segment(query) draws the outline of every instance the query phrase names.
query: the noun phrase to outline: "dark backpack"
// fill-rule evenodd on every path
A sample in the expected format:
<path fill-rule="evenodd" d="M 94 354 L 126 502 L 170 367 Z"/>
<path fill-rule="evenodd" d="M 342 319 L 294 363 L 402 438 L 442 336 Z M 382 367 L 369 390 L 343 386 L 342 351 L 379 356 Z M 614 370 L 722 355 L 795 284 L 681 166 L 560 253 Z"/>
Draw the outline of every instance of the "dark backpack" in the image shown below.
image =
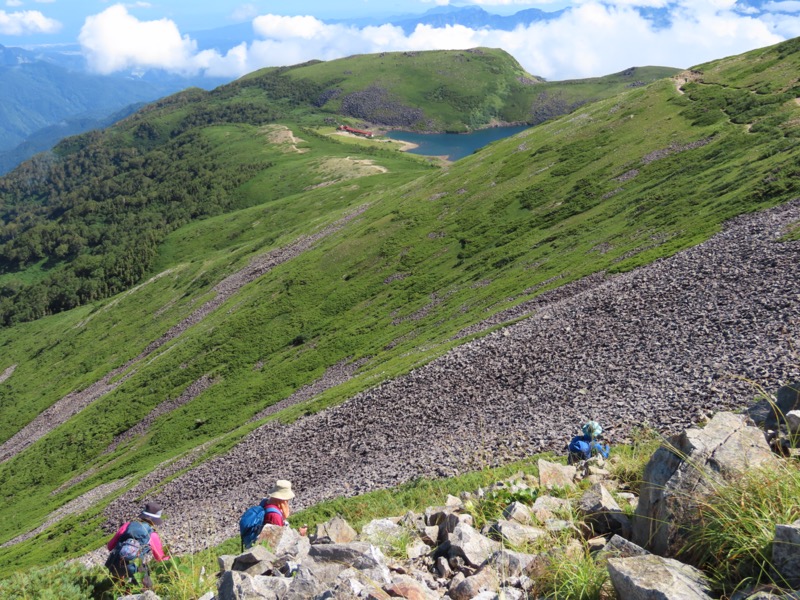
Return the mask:
<path fill-rule="evenodd" d="M 266 513 L 277 513 L 282 515 L 281 511 L 271 506 L 265 508 L 266 500 L 262 500 L 262 502 L 247 509 L 240 518 L 239 525 L 242 548 L 242 550 L 247 549 L 254 545 L 264 526 L 264 521 Z"/>
<path fill-rule="evenodd" d="M 125 531 L 118 539 L 107 560 L 106 565 L 112 573 L 121 577 L 131 576 L 139 570 L 145 571 L 146 576 L 148 571 L 146 562 L 151 551 L 150 544 L 150 537 L 154 529 L 147 524 L 137 521 L 131 521 Z M 133 564 L 139 560 L 139 569 Z"/>

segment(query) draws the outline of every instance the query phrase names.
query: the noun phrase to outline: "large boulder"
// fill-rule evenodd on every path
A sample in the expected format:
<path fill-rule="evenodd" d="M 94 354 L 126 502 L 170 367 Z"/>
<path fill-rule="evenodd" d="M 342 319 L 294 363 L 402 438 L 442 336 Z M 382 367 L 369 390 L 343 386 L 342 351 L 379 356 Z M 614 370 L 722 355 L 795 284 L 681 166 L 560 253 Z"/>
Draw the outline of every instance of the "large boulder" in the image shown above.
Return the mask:
<path fill-rule="evenodd" d="M 357 532 L 349 524 L 345 519 L 340 516 L 336 516 L 326 522 L 317 526 L 314 538 L 315 543 L 349 543 L 354 541 L 357 536 Z"/>
<path fill-rule="evenodd" d="M 501 547 L 500 543 L 490 539 L 480 533 L 466 523 L 459 523 L 452 533 L 448 534 L 447 539 L 441 550 L 451 557 L 460 557 L 469 565 L 476 567 L 480 566 L 487 558 Z"/>
<path fill-rule="evenodd" d="M 518 577 L 526 572 L 527 567 L 537 558 L 537 555 L 516 552 L 506 549 L 502 549 L 492 554 L 485 563 L 494 567 L 496 571 L 504 574 L 509 577 Z"/>
<path fill-rule="evenodd" d="M 653 455 L 646 466 L 633 526 L 633 542 L 659 555 L 674 555 L 685 542 L 686 527 L 695 520 L 698 504 L 720 484 L 738 477 L 751 468 L 777 465 L 778 460 L 771 451 L 762 430 L 750 425 L 747 416 L 724 412 L 714 416 L 704 428 L 691 428 L 672 438 Z"/>
<path fill-rule="evenodd" d="M 465 579 L 449 590 L 450 597 L 454 600 L 470 600 L 478 596 L 481 592 L 496 590 L 499 586 L 500 581 L 497 573 L 492 566 L 487 565 L 483 567 L 473 575 Z"/>
<path fill-rule="evenodd" d="M 630 520 L 611 495 L 601 483 L 596 483 L 584 493 L 578 505 L 578 511 L 592 527 L 595 535 L 610 533 L 618 534 L 624 538 L 629 538 L 631 533 L 631 524 Z"/>
<path fill-rule="evenodd" d="M 520 548 L 534 542 L 538 539 L 549 535 L 546 530 L 528 525 L 525 525 L 515 521 L 501 519 L 494 523 L 491 530 L 495 535 L 500 537 L 505 544 L 513 547 Z"/>
<path fill-rule="evenodd" d="M 302 536 L 295 530 L 289 527 L 285 527 L 269 524 L 264 527 L 259 537 L 276 556 L 299 562 L 307 555 L 310 545 L 310 541 L 307 536 Z"/>
<path fill-rule="evenodd" d="M 505 520 L 515 521 L 524 525 L 529 525 L 532 523 L 533 517 L 531 510 L 528 506 L 520 502 L 515 501 L 508 505 L 503 511 L 503 516 Z"/>
<path fill-rule="evenodd" d="M 569 488 L 574 486 L 574 481 L 577 474 L 577 470 L 575 466 L 561 464 L 539 459 L 537 464 L 539 473 L 540 487 L 548 489 L 557 488 Z"/>
<path fill-rule="evenodd" d="M 708 583 L 701 571 L 672 559 L 651 555 L 644 555 L 630 558 L 609 558 L 608 563 L 608 570 L 610 578 L 619 598 L 623 600 L 710 600 Z"/>
<path fill-rule="evenodd" d="M 389 571 L 383 554 L 379 548 L 364 542 L 355 542 L 348 544 L 316 544 L 311 546 L 308 557 L 316 563 L 345 567 L 364 572 L 370 579 L 380 585 L 386 584 L 391 582 Z"/>
<path fill-rule="evenodd" d="M 227 571 L 222 574 L 218 583 L 218 587 L 217 600 L 277 600 L 278 596 L 274 590 L 263 582 L 269 578 L 258 576 L 252 576 L 245 573 L 234 571 Z"/>
<path fill-rule="evenodd" d="M 268 551 L 264 546 L 257 545 L 235 557 L 230 570 L 244 572 L 250 575 L 264 575 L 273 570 L 273 564 L 277 557 Z"/>
<path fill-rule="evenodd" d="M 439 595 L 429 589 L 425 584 L 407 575 L 395 575 L 390 585 L 384 587 L 384 589 L 392 598 L 404 598 L 407 600 L 438 600 Z"/>

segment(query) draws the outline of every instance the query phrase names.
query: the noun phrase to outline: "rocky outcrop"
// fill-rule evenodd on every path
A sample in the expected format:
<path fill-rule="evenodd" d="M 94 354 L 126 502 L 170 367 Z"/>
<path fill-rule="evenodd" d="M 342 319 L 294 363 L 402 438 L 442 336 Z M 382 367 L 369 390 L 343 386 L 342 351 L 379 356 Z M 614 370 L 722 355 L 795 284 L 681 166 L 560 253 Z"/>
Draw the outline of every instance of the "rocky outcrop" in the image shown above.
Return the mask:
<path fill-rule="evenodd" d="M 537 478 L 520 474 L 482 489 L 447 498 L 444 506 L 430 506 L 423 512 L 371 520 L 357 532 L 340 516 L 319 525 L 309 539 L 286 527 L 268 526 L 260 537 L 264 543 L 236 556 L 220 556 L 216 587 L 204 600 L 385 600 L 400 598 L 415 600 L 523 600 L 547 596 L 553 592 L 546 581 L 566 577 L 565 565 L 572 561 L 592 561 L 599 572 L 607 571 L 605 586 L 612 586 L 620 600 L 708 600 L 713 596 L 705 573 L 670 556 L 656 556 L 630 540 L 630 523 L 623 507 L 637 498 L 612 476 L 614 456 L 605 464 L 594 459 L 572 466 L 574 488 L 548 490 L 546 477 L 538 487 L 530 487 Z M 720 412 L 703 429 L 692 428 L 673 438 L 670 455 L 674 458 L 680 446 L 681 461 L 665 470 L 673 473 L 664 486 L 673 491 L 688 483 L 688 493 L 669 495 L 670 520 L 691 519 L 694 497 L 689 493 L 705 494 L 713 486 L 728 481 L 757 465 L 771 462 L 760 452 L 767 447 L 765 433 L 751 425 L 746 416 Z M 784 586 L 800 587 L 800 521 L 776 525 L 772 551 L 771 581 Z M 478 531 L 471 525 L 482 512 L 489 505 L 496 506 L 497 515 Z M 663 447 L 647 463 L 651 473 L 664 473 Z M 641 514 L 650 510 L 653 497 L 649 492 L 638 499 Z M 553 528 L 557 516 L 570 517 L 564 529 Z M 514 498 L 499 506 L 492 504 L 500 497 Z M 694 472 L 684 468 L 691 461 Z M 567 495 L 558 499 L 550 493 Z"/>
<path fill-rule="evenodd" d="M 685 529 L 696 520 L 696 507 L 716 486 L 739 477 L 751 468 L 777 466 L 777 459 L 771 451 L 763 431 L 749 424 L 747 416 L 730 413 L 719 413 L 703 428 L 691 428 L 672 438 L 653 455 L 645 468 L 642 487 L 634 521 L 633 541 L 659 555 L 674 555 L 685 543 Z"/>
<path fill-rule="evenodd" d="M 654 555 L 645 555 L 631 558 L 612 558 L 608 560 L 608 569 L 611 581 L 619 597 L 624 600 L 711 600 L 710 590 L 705 576 L 698 570 L 675 560 Z"/>

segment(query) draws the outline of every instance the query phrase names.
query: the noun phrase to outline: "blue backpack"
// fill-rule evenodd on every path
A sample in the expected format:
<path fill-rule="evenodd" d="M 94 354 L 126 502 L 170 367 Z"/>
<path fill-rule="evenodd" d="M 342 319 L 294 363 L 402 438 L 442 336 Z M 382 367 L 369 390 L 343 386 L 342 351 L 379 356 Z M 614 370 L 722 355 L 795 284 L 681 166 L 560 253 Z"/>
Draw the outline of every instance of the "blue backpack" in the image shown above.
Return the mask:
<path fill-rule="evenodd" d="M 154 529 L 147 524 L 137 521 L 131 521 L 125 531 L 118 539 L 106 562 L 106 567 L 115 575 L 121 578 L 132 578 L 135 573 L 142 569 L 149 578 L 146 562 L 151 552 L 150 543 L 150 537 Z M 135 564 L 138 559 L 139 567 Z"/>
<path fill-rule="evenodd" d="M 568 460 L 570 464 L 590 459 L 593 454 L 599 454 L 604 458 L 608 458 L 610 449 L 608 445 L 604 445 L 594 440 L 590 442 L 586 440 L 585 436 L 577 436 L 570 441 L 568 448 L 569 453 Z"/>
<path fill-rule="evenodd" d="M 591 451 L 590 444 L 582 439 L 581 440 L 580 436 L 572 439 L 568 446 L 569 458 L 570 463 L 578 462 L 582 460 L 588 460 L 591 456 Z"/>
<path fill-rule="evenodd" d="M 280 510 L 272 506 L 265 507 L 267 500 L 265 499 L 260 503 L 247 509 L 240 518 L 239 525 L 242 548 L 244 550 L 252 547 L 255 543 L 264 526 L 264 519 L 267 513 L 273 513 L 282 514 Z"/>

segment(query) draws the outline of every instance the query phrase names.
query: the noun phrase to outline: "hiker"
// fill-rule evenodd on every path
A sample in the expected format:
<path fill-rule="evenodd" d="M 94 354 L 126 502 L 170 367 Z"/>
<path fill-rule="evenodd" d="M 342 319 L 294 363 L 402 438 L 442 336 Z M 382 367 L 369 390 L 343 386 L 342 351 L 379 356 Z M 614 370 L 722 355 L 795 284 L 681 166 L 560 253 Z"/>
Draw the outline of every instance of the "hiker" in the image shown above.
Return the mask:
<path fill-rule="evenodd" d="M 610 446 L 601 442 L 603 430 L 601 426 L 595 421 L 588 421 L 582 428 L 582 435 L 575 436 L 570 442 L 568 446 L 568 464 L 574 464 L 589 459 L 593 456 L 599 455 L 604 459 L 608 458 L 610 451 Z"/>
<path fill-rule="evenodd" d="M 263 499 L 258 505 L 249 508 L 240 519 L 240 534 L 243 550 L 252 547 L 259 538 L 264 526 L 268 524 L 279 526 L 289 526 L 288 519 L 291 512 L 289 502 L 295 495 L 288 480 L 277 480 L 268 497 Z M 304 526 L 298 529 L 300 535 L 306 535 L 308 529 Z"/>
<path fill-rule="evenodd" d="M 162 541 L 154 528 L 163 524 L 161 517 L 162 508 L 157 502 L 147 502 L 137 518 L 123 524 L 107 544 L 110 554 L 105 565 L 115 578 L 125 583 L 136 584 L 135 574 L 140 571 L 144 572 L 142 584 L 147 590 L 152 588 L 147 562 L 151 556 L 157 561 L 163 561 L 169 559 L 163 548 Z"/>

